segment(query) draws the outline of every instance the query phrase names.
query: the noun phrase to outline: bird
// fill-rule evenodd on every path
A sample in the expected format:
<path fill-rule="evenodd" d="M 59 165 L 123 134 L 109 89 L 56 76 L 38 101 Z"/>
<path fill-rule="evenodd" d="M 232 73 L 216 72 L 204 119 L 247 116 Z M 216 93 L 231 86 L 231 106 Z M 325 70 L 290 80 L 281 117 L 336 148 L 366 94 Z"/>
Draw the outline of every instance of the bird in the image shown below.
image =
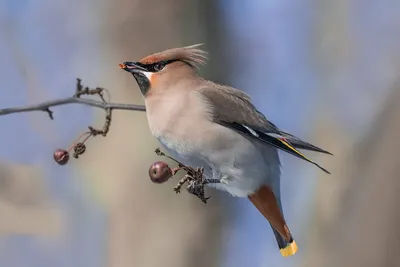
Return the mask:
<path fill-rule="evenodd" d="M 281 165 L 278 150 L 286 152 L 310 163 L 329 174 L 327 170 L 301 153 L 299 149 L 333 155 L 330 152 L 304 141 L 297 137 L 280 129 L 255 107 L 249 95 L 243 91 L 229 86 L 215 83 L 200 76 L 199 69 L 208 61 L 208 53 L 201 48 L 202 44 L 193 45 L 169 49 L 149 55 L 138 61 L 126 61 L 118 65 L 120 68 L 132 74 L 144 98 L 147 118 L 150 131 L 172 157 L 189 166 L 203 166 L 205 178 L 212 182 L 208 186 L 224 191 L 235 197 L 247 198 L 269 222 L 281 253 L 283 257 L 293 256 L 299 249 L 286 223 L 283 213 L 280 188 Z"/>

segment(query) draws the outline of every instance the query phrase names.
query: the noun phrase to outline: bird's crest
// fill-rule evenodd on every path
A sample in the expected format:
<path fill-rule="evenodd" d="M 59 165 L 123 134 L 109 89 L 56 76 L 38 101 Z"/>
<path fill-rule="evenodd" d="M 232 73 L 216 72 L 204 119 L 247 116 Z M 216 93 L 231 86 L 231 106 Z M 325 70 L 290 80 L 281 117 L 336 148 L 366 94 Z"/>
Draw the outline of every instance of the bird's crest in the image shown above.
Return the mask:
<path fill-rule="evenodd" d="M 196 44 L 189 46 L 183 47 L 170 49 L 150 55 L 140 60 L 140 63 L 146 64 L 150 64 L 155 63 L 161 61 L 175 60 L 179 60 L 185 62 L 191 66 L 197 69 L 200 65 L 204 65 L 207 59 L 207 52 L 197 48 L 203 44 Z"/>

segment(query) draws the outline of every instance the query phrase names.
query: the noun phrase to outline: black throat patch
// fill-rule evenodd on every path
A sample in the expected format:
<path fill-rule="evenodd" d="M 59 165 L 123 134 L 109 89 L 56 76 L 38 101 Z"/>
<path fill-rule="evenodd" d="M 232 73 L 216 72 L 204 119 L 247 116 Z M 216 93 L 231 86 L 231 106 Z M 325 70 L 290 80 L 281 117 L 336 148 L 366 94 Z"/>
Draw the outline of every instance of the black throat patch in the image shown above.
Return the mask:
<path fill-rule="evenodd" d="M 146 96 L 150 88 L 150 82 L 146 76 L 144 74 L 140 73 L 132 73 L 132 74 L 136 80 L 141 91 L 144 96 Z"/>

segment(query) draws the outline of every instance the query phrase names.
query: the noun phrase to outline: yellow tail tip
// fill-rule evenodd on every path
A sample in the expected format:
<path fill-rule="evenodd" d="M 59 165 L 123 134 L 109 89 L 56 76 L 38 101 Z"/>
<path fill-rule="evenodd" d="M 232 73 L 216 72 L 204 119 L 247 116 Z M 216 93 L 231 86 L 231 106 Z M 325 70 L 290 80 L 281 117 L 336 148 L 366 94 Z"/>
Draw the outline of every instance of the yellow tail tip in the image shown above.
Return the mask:
<path fill-rule="evenodd" d="M 287 246 L 287 247 L 280 249 L 280 251 L 282 255 L 282 256 L 287 257 L 292 256 L 297 252 L 298 248 L 298 247 L 295 241 L 293 240 L 294 241 Z"/>

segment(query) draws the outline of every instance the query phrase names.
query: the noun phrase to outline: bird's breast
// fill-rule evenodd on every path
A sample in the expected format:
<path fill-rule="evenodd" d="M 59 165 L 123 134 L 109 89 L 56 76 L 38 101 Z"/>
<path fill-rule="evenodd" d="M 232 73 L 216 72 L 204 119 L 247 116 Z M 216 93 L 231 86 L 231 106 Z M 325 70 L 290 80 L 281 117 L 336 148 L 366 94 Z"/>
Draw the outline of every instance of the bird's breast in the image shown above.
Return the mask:
<path fill-rule="evenodd" d="M 146 99 L 146 106 L 148 123 L 152 133 L 164 146 L 181 154 L 185 154 L 198 153 L 194 150 L 200 149 L 203 143 L 210 143 L 212 138 L 209 134 L 215 126 L 211 121 L 209 108 L 205 102 L 198 93 L 191 91 L 184 92 L 170 93 L 163 95 L 159 95 Z"/>
<path fill-rule="evenodd" d="M 146 99 L 146 106 L 148 121 L 151 131 L 172 157 L 187 165 L 197 167 L 204 166 L 206 178 L 226 179 L 230 184 L 219 184 L 215 185 L 218 189 L 225 190 L 236 196 L 246 196 L 258 189 L 263 184 L 268 183 L 272 180 L 279 178 L 279 160 L 275 157 L 276 149 L 272 148 L 270 157 L 266 161 L 263 154 L 268 153 L 260 148 L 261 144 L 255 143 L 236 132 L 212 121 L 210 109 L 201 97 L 195 94 L 169 95 L 165 97 Z"/>

